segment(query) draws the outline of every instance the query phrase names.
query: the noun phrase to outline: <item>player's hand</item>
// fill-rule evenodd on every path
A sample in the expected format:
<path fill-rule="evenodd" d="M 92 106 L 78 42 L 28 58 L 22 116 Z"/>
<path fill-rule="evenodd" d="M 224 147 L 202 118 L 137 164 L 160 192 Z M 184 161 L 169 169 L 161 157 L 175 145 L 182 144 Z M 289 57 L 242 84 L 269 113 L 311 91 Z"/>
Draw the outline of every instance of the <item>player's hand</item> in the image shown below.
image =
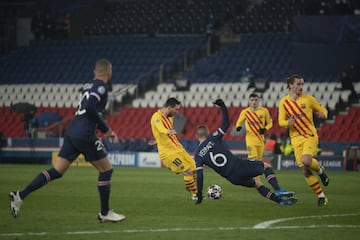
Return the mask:
<path fill-rule="evenodd" d="M 259 131 L 260 134 L 266 134 L 264 133 L 268 130 L 265 128 L 260 128 Z"/>
<path fill-rule="evenodd" d="M 288 126 L 293 126 L 295 123 L 295 118 L 293 114 L 288 120 Z"/>
<path fill-rule="evenodd" d="M 118 142 L 118 138 L 116 133 L 110 129 L 109 130 L 109 131 L 105 133 L 107 134 L 105 134 L 108 139 L 109 137 L 109 141 L 112 143 L 116 143 Z"/>
<path fill-rule="evenodd" d="M 177 133 L 175 129 L 171 129 L 168 131 L 168 135 L 172 136 L 170 135 L 176 135 Z"/>
<path fill-rule="evenodd" d="M 214 104 L 221 107 L 224 106 L 225 106 L 225 104 L 222 99 L 218 99 L 214 101 L 213 104 Z"/>
<path fill-rule="evenodd" d="M 315 112 L 315 116 L 320 119 L 324 119 L 325 118 L 325 114 L 321 112 Z"/>
<path fill-rule="evenodd" d="M 243 126 L 239 126 L 237 127 L 236 128 L 237 133 L 238 132 L 241 131 L 242 127 Z"/>
<path fill-rule="evenodd" d="M 201 203 L 203 199 L 203 198 L 202 194 L 197 194 L 197 200 L 195 204 L 201 204 Z"/>

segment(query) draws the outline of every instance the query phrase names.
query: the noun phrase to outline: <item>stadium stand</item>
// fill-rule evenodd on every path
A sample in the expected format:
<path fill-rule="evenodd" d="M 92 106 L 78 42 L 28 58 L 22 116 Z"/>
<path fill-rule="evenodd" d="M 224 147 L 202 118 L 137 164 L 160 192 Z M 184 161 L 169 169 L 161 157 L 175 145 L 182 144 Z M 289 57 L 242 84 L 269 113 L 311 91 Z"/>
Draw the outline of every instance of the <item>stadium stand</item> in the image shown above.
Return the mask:
<path fill-rule="evenodd" d="M 143 0 L 141 1 L 120 1 L 107 4 L 105 12 L 88 25 L 84 26 L 83 31 L 85 35 L 119 35 L 142 34 L 148 35 L 159 34 L 205 34 L 206 30 L 206 24 L 211 13 L 215 18 L 220 24 L 225 21 L 226 17 L 232 15 L 232 11 L 237 1 L 213 0 L 188 1 L 166 0 L 155 0 L 151 1 Z"/>
<path fill-rule="evenodd" d="M 84 35 L 124 35 L 143 34 L 147 35 L 162 34 L 204 34 L 206 31 L 206 26 L 210 15 L 213 15 L 218 29 L 226 23 L 230 24 L 232 31 L 237 34 L 258 33 L 277 33 L 292 32 L 292 27 L 293 17 L 299 15 L 328 15 L 333 14 L 340 15 L 353 14 L 352 10 L 356 5 L 355 1 L 337 2 L 328 0 L 322 1 L 326 4 L 322 6 L 319 1 L 285 0 L 246 1 L 226 0 L 208 0 L 188 1 L 166 0 L 140 0 L 136 1 L 119 1 L 107 3 L 104 13 L 88 24 L 84 26 L 83 31 Z"/>
<path fill-rule="evenodd" d="M 1 69 L 3 73 L 0 80 L 2 84 L 27 83 L 78 83 L 83 81 L 92 77 L 91 69 L 96 59 L 101 58 L 107 58 L 113 63 L 114 73 L 114 78 L 112 82 L 122 84 L 133 83 L 136 78 L 143 74 L 157 69 L 163 64 L 165 70 L 169 71 L 183 61 L 185 52 L 189 58 L 193 58 L 200 51 L 204 50 L 206 41 L 205 37 L 198 37 L 161 37 L 157 38 L 129 37 L 88 38 L 72 40 L 55 40 L 35 41 L 30 46 L 10 55 L 6 59 L 2 59 Z M 139 87 L 148 87 L 151 78 L 143 78 Z"/>
<path fill-rule="evenodd" d="M 282 62 L 273 56 L 278 56 L 275 49 L 271 54 L 266 52 L 272 42 L 284 42 L 288 41 L 289 35 L 274 34 L 266 35 L 261 34 L 257 36 L 245 35 L 239 43 L 235 43 L 208 58 L 204 58 L 195 65 L 193 71 L 183 72 L 183 76 L 188 77 L 192 83 L 188 91 L 176 91 L 174 83 L 164 83 L 157 85 L 156 90 L 145 91 L 144 98 L 135 98 L 132 103 L 135 108 L 140 107 L 141 113 L 134 115 L 144 115 L 145 111 L 149 116 L 149 110 L 143 111 L 147 109 L 153 110 L 157 107 L 160 107 L 166 98 L 174 96 L 184 103 L 185 108 L 194 113 L 188 117 L 189 126 L 194 127 L 207 119 L 200 118 L 205 114 L 203 110 L 212 106 L 210 98 L 223 98 L 229 106 L 238 107 L 245 107 L 247 103 L 247 95 L 256 90 L 247 83 L 239 82 L 240 75 L 238 58 L 240 61 L 244 51 L 248 51 L 243 57 L 246 61 L 243 66 L 250 65 L 254 68 L 261 66 L 261 59 L 268 55 L 274 58 L 269 60 L 269 64 Z M 2 86 L 1 99 L 5 108 L 18 101 L 27 101 L 41 107 L 59 107 L 59 109 L 76 106 L 78 93 L 82 85 L 68 83 L 67 78 L 63 78 L 50 69 L 47 78 L 41 83 L 37 83 L 38 77 L 34 76 L 34 83 L 24 83 L 20 85 L 8 84 Z M 340 99 L 347 103 L 350 92 L 338 90 L 339 83 L 334 81 L 337 77 L 322 77 L 323 82 L 312 82 L 318 77 L 314 75 L 306 85 L 305 91 L 315 95 L 329 110 L 335 111 Z M 270 80 L 269 88 L 262 93 L 264 105 L 275 109 L 284 91 L 284 83 Z M 135 96 L 137 85 L 122 83 L 113 85 L 116 100 L 122 100 L 121 89 L 127 87 L 130 95 Z M 14 69 L 19 60 L 27 58 L 35 50 L 22 50 L 23 56 L 18 53 L 10 58 L 6 66 Z M 19 74 L 19 79 L 10 77 L 2 79 L 20 83 L 30 71 L 31 66 L 25 64 L 23 74 Z M 70 43 L 60 44 L 60 50 L 53 50 L 49 52 L 53 54 L 72 50 Z M 147 121 L 139 122 L 126 113 L 129 124 L 147 125 Z M 128 135 L 123 137 L 140 137 L 137 132 L 125 131 L 119 127 L 119 133 L 124 132 Z M 30 46 L 46 54 L 47 51 L 42 49 L 38 42 Z M 55 43 L 44 42 L 45 48 L 55 49 Z M 184 137 L 194 138 L 189 128 Z M 235 73 L 232 78 L 222 76 L 228 72 Z M 75 75 L 74 80 L 82 81 L 83 76 Z M 145 41 L 141 38 L 134 41 L 139 45 Z M 46 64 L 39 58 L 37 63 L 47 66 L 51 64 Z M 160 42 L 170 42 L 169 38 L 161 38 Z M 285 70 L 289 68 L 284 61 L 284 65 L 279 67 Z M 13 136 L 21 135 L 21 130 L 17 130 Z M 89 72 L 82 67 L 78 72 Z M 92 40 L 82 40 L 83 43 L 97 41 Z M 266 49 L 260 46 L 268 41 Z M 144 136 L 151 137 L 150 132 L 146 132 Z M 128 121 L 124 119 L 120 119 L 121 124 Z M 322 138 L 327 141 L 327 137 L 323 133 Z M 274 128 L 273 132 L 277 132 L 281 129 Z M 333 136 L 346 136 L 341 133 Z M 218 77 L 214 77 L 214 68 Z M 5 136 L 8 136 L 9 131 L 5 131 Z M 117 118 L 110 115 L 109 123 L 112 118 Z M 69 69 L 65 70 L 61 72 L 73 71 Z M 282 43 L 281 46 L 287 45 L 289 43 Z M 72 68 L 77 68 L 73 65 L 68 64 Z M 35 71 L 29 76 L 36 75 Z M 136 37 L 131 37 L 132 42 Z M 6 73 L 15 72 L 8 70 Z M 247 58 L 249 54 L 253 58 Z M 263 75 L 271 75 L 263 72 Z M 5 111 L 5 117 L 9 111 Z M 275 80 L 281 78 L 276 76 Z M 253 43 L 252 47 L 247 46 Z M 278 48 L 284 51 L 283 47 Z M 251 49 L 255 53 L 250 53 Z M 44 83 L 49 81 L 54 83 Z M 352 139 L 350 135 L 347 139 Z M 198 43 L 202 41 L 197 39 Z M 208 79 L 212 80 L 206 83 Z M 58 63 L 58 67 L 62 64 Z M 232 136 L 229 138 L 237 138 Z"/>

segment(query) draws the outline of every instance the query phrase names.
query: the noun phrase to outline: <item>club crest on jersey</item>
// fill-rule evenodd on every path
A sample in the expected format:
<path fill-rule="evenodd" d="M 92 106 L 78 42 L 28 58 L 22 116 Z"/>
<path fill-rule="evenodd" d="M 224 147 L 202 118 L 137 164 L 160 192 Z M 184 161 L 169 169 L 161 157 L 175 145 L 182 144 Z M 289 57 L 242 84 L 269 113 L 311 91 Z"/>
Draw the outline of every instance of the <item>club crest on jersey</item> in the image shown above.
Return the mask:
<path fill-rule="evenodd" d="M 160 119 L 156 119 L 155 122 L 156 123 L 160 123 Z"/>
<path fill-rule="evenodd" d="M 306 104 L 302 103 L 304 104 L 301 104 L 301 108 L 304 109 L 306 108 Z"/>
<path fill-rule="evenodd" d="M 105 92 L 105 87 L 103 86 L 99 86 L 97 90 L 99 94 L 103 95 Z"/>

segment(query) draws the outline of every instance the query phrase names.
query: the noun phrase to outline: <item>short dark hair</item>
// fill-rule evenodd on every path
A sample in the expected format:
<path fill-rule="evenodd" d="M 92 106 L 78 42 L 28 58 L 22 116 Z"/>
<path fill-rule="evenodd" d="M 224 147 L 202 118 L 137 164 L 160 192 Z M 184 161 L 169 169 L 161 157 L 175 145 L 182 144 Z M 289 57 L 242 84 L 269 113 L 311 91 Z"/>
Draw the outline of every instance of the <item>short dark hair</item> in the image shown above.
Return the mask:
<path fill-rule="evenodd" d="M 181 101 L 179 101 L 175 98 L 171 97 L 173 98 L 169 98 L 166 102 L 164 106 L 165 107 L 170 107 L 168 106 L 172 107 L 176 107 L 174 106 L 182 104 L 179 102 Z"/>
<path fill-rule="evenodd" d="M 301 75 L 297 74 L 293 74 L 289 76 L 289 78 L 288 76 L 286 80 L 287 86 L 288 89 L 289 87 L 289 85 L 294 83 L 295 79 L 303 79 L 303 77 Z"/>
<path fill-rule="evenodd" d="M 204 138 L 205 136 L 205 138 L 209 135 L 209 131 L 207 127 L 205 125 L 201 125 L 197 127 L 196 132 L 196 136 L 199 137 Z"/>
<path fill-rule="evenodd" d="M 249 96 L 249 98 L 259 98 L 258 94 L 254 93 L 251 93 Z"/>

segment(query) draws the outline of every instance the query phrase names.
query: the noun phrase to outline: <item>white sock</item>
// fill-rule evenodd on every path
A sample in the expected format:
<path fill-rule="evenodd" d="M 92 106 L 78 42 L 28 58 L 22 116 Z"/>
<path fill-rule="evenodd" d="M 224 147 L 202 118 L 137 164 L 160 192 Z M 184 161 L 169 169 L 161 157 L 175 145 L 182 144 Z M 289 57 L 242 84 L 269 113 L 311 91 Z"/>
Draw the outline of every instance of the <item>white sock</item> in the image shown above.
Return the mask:
<path fill-rule="evenodd" d="M 325 198 L 326 197 L 324 193 L 323 192 L 319 194 L 318 197 L 319 198 Z"/>

